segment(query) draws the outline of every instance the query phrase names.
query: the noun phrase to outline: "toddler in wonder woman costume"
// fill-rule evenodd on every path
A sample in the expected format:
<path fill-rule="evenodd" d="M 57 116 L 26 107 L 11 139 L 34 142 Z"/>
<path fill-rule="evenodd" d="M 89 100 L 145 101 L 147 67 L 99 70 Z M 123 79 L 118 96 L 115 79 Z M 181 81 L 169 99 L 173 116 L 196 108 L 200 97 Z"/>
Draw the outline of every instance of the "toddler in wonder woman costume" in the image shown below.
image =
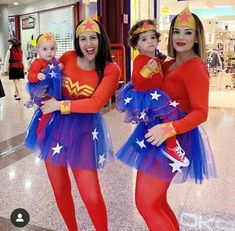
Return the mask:
<path fill-rule="evenodd" d="M 28 78 L 29 82 L 27 83 L 26 88 L 31 98 L 24 104 L 28 109 L 34 106 L 34 105 L 41 106 L 41 101 L 46 99 L 50 97 L 54 97 L 59 100 L 61 97 L 61 64 L 57 61 L 55 57 L 57 48 L 56 45 L 56 41 L 54 37 L 51 33 L 46 32 L 46 33 L 39 35 L 36 41 L 36 49 L 39 57 L 34 60 L 31 65 L 28 74 Z M 28 130 L 25 140 L 25 145 L 33 149 L 37 148 L 36 135 L 36 129 L 42 114 L 40 108 L 37 108 L 32 119 L 30 124 Z"/>
<path fill-rule="evenodd" d="M 147 20 L 141 20 L 134 25 L 129 32 L 130 36 L 129 42 L 131 47 L 138 50 L 139 54 L 135 59 L 133 65 L 132 82 L 123 87 L 117 94 L 117 109 L 122 112 L 126 112 L 125 122 L 130 122 L 135 123 L 144 122 L 150 125 L 154 119 L 158 118 L 163 122 L 169 122 L 178 119 L 178 114 L 177 103 L 171 99 L 166 93 L 159 89 L 161 86 L 163 81 L 163 77 L 160 60 L 156 56 L 156 52 L 159 41 L 160 34 L 156 30 L 155 22 L 149 19 Z M 166 140 L 165 145 L 161 150 L 163 155 L 164 155 L 169 159 L 174 162 L 173 164 L 178 166 L 178 169 L 188 166 L 190 162 L 186 156 L 184 151 L 174 135 Z M 136 140 L 136 143 L 140 146 L 144 145 L 141 140 Z"/>

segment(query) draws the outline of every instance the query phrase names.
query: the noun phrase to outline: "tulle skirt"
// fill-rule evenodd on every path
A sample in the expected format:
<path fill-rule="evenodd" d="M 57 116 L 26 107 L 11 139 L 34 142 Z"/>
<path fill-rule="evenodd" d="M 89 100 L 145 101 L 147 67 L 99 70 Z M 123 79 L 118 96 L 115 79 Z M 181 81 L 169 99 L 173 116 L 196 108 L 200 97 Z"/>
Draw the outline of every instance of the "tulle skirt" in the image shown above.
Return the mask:
<path fill-rule="evenodd" d="M 186 133 L 178 135 L 176 137 L 190 162 L 189 166 L 178 168 L 175 164 L 162 154 L 162 149 L 164 149 L 164 143 L 158 147 L 152 145 L 146 141 L 144 137 L 148 130 L 150 128 L 165 121 L 172 121 L 183 117 L 186 114 L 177 108 L 177 102 L 171 100 L 167 94 L 158 89 L 143 92 L 133 90 L 133 84 L 129 83 L 117 92 L 117 110 L 126 113 L 125 122 L 137 123 L 137 126 L 134 131 L 124 145 L 117 151 L 116 158 L 118 159 L 127 165 L 145 173 L 169 182 L 174 178 L 173 182 L 181 183 L 191 179 L 198 183 L 202 183 L 204 179 L 215 178 L 216 176 L 216 170 L 212 151 L 206 131 L 200 126 Z M 143 111 L 145 115 L 143 117 Z"/>
<path fill-rule="evenodd" d="M 42 119 L 43 120 L 43 126 L 40 125 L 40 121 L 42 113 L 39 108 L 35 113 L 29 126 L 25 140 L 25 145 L 30 148 L 36 150 L 40 159 L 64 166 L 69 166 L 72 168 L 76 168 L 92 170 L 102 168 L 108 160 L 113 158 L 112 142 L 103 117 L 100 113 L 92 114 L 88 114 L 72 113 L 67 115 L 63 115 L 59 112 L 55 112 Z"/>

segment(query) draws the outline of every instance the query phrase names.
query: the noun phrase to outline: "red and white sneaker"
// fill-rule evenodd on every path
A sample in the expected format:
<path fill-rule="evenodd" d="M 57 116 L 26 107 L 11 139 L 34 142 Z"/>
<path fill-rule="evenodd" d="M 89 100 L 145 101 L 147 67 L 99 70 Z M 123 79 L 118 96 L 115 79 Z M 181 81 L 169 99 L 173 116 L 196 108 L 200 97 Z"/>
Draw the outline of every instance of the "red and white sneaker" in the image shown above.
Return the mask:
<path fill-rule="evenodd" d="M 176 141 L 177 145 L 175 148 L 170 148 L 166 146 L 164 149 L 161 149 L 162 153 L 162 154 L 175 163 L 176 163 L 180 166 L 178 167 L 186 167 L 191 163 L 185 155 L 185 151 L 183 150 L 178 142 L 179 141 Z"/>

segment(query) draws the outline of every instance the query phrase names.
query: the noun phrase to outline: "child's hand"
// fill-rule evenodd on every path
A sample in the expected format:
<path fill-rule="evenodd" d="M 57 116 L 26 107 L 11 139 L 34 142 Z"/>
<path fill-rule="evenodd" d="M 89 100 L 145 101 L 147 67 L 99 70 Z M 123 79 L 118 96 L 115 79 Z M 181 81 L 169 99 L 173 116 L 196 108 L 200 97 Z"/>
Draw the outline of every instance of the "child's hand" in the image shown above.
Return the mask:
<path fill-rule="evenodd" d="M 145 66 L 149 69 L 153 71 L 155 71 L 156 70 L 158 66 L 157 62 L 153 59 L 150 59 Z"/>
<path fill-rule="evenodd" d="M 60 70 L 63 70 L 64 65 L 61 63 L 58 64 Z"/>
<path fill-rule="evenodd" d="M 38 73 L 38 77 L 37 75 L 38 80 L 42 81 L 43 80 L 46 78 L 46 75 L 42 73 Z"/>

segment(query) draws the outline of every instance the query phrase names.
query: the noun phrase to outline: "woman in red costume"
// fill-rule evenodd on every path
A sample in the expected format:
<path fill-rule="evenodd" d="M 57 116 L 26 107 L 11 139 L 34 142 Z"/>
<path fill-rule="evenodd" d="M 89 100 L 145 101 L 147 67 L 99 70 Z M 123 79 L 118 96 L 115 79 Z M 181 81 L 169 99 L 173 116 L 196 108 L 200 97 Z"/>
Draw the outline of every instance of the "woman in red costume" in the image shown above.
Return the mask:
<path fill-rule="evenodd" d="M 161 89 L 168 94 L 177 105 L 179 118 L 173 121 L 164 123 L 156 117 L 151 123 L 139 122 L 136 128 L 128 140 L 118 153 L 117 158 L 123 162 L 137 169 L 136 187 L 135 196 L 137 208 L 151 231 L 179 231 L 179 225 L 176 217 L 169 205 L 167 201 L 167 191 L 173 179 L 179 183 L 192 179 L 197 183 L 201 183 L 206 178 L 214 178 L 216 174 L 213 156 L 206 133 L 200 125 L 207 120 L 208 110 L 209 77 L 205 61 L 205 49 L 204 32 L 202 24 L 198 17 L 186 8 L 172 20 L 169 34 L 168 49 L 169 56 L 174 58 L 165 62 L 162 67 L 164 78 Z M 190 162 L 187 167 L 181 168 L 174 162 L 166 158 L 161 151 L 164 147 L 166 139 L 176 136 L 180 145 L 185 151 L 186 155 Z"/>
<path fill-rule="evenodd" d="M 26 60 L 25 59 L 24 54 L 21 48 L 21 42 L 18 40 L 14 39 L 10 39 L 9 41 L 12 45 L 10 49 L 7 51 L 4 64 L 4 73 L 7 74 L 8 72 L 9 76 L 9 80 L 13 80 L 14 84 L 15 91 L 14 95 L 14 99 L 16 100 L 20 100 L 20 79 L 24 79 L 24 72 L 26 72 L 27 68 Z"/>
<path fill-rule="evenodd" d="M 45 161 L 47 171 L 54 193 L 57 204 L 67 226 L 69 231 L 77 231 L 78 227 L 76 221 L 74 203 L 71 192 L 71 185 L 67 166 L 71 167 L 78 189 L 96 230 L 101 231 L 108 230 L 106 207 L 102 196 L 98 178 L 97 169 L 101 168 L 112 155 L 111 141 L 102 116 L 99 112 L 115 92 L 118 85 L 120 70 L 118 66 L 112 62 L 108 37 L 100 23 L 90 18 L 86 18 L 77 25 L 75 35 L 75 51 L 69 51 L 62 55 L 59 61 L 63 65 L 64 81 L 62 91 L 62 100 L 57 100 L 53 98 L 42 102 L 41 110 L 43 114 L 37 129 L 37 139 L 40 149 L 40 158 Z"/>

